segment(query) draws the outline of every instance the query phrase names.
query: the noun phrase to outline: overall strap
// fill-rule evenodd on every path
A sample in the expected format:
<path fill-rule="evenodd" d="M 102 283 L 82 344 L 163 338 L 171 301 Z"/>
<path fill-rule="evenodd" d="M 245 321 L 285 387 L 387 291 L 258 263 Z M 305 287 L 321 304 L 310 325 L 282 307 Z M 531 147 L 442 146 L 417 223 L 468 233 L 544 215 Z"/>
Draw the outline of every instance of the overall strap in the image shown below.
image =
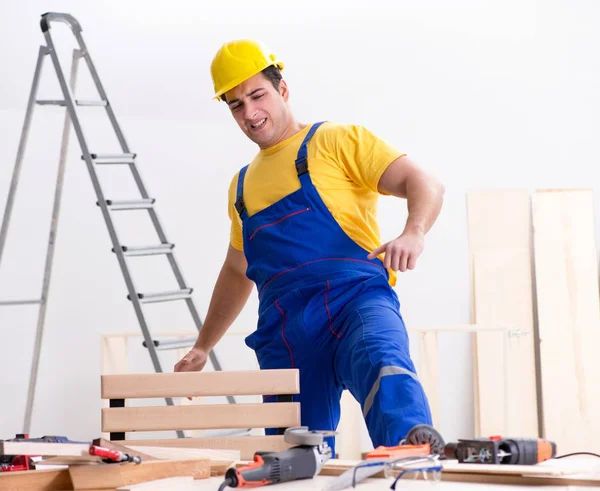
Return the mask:
<path fill-rule="evenodd" d="M 308 172 L 308 168 L 307 155 L 308 151 L 307 147 L 308 143 L 316 131 L 324 122 L 320 122 L 314 124 L 310 129 L 303 141 L 299 149 L 295 163 L 296 165 L 298 176 L 300 177 Z"/>
<path fill-rule="evenodd" d="M 244 220 L 247 216 L 247 212 L 243 197 L 243 187 L 245 176 L 249 165 L 247 165 L 241 169 L 239 173 L 237 187 L 237 191 L 236 198 L 235 207 L 241 219 Z"/>

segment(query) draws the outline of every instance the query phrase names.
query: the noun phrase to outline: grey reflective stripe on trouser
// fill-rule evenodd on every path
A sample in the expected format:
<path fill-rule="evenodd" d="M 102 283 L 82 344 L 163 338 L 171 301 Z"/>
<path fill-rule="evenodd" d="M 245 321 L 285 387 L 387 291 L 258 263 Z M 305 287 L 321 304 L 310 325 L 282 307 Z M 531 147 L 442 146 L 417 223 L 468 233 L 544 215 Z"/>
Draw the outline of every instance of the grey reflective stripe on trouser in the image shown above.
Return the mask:
<path fill-rule="evenodd" d="M 385 376 L 392 375 L 408 375 L 414 379 L 414 380 L 418 381 L 417 375 L 405 368 L 397 366 L 386 366 L 381 368 L 378 377 L 372 387 L 365 401 L 363 411 L 363 416 L 367 417 L 366 416 L 372 406 L 375 396 L 379 390 L 381 378 Z"/>

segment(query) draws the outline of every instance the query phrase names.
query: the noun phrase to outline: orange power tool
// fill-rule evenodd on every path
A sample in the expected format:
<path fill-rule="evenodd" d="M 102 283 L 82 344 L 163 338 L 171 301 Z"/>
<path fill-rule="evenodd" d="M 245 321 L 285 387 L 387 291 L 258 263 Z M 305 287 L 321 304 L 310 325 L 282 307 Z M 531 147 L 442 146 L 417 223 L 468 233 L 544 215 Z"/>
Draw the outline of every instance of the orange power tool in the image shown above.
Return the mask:
<path fill-rule="evenodd" d="M 488 438 L 465 440 L 446 444 L 444 451 L 446 458 L 453 459 L 466 463 L 499 464 L 522 465 L 534 465 L 556 456 L 556 444 L 550 440 L 540 439 L 505 438 L 498 436 Z"/>
<path fill-rule="evenodd" d="M 233 488 L 242 487 L 253 487 L 269 485 L 289 481 L 312 478 L 319 473 L 324 463 L 331 458 L 332 450 L 327 443 L 324 438 L 336 434 L 332 432 L 318 431 L 309 431 L 306 426 L 287 428 L 284 434 L 285 441 L 296 446 L 280 452 L 255 452 L 253 463 L 239 468 L 231 468 L 227 470 L 224 481 L 218 489 L 222 491 L 229 487 Z"/>

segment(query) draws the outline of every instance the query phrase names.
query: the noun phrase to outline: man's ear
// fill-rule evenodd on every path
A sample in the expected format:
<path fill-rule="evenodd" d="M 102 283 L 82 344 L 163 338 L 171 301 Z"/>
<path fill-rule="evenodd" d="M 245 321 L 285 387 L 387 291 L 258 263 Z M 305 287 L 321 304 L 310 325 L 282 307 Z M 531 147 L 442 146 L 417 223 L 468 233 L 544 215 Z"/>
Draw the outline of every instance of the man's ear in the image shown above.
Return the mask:
<path fill-rule="evenodd" d="M 283 99 L 287 102 L 289 98 L 289 89 L 286 82 L 282 79 L 280 82 L 279 90 Z"/>

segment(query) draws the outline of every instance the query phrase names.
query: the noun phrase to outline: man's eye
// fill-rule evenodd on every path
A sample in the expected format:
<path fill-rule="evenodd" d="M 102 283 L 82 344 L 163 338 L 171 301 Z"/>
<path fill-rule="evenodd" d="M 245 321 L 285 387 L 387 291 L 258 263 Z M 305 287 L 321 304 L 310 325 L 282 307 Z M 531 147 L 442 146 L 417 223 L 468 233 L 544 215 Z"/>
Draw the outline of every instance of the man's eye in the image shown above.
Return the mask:
<path fill-rule="evenodd" d="M 262 98 L 265 95 L 263 94 L 259 94 L 261 95 L 257 95 L 252 98 L 255 100 Z"/>
<path fill-rule="evenodd" d="M 236 111 L 238 110 L 243 106 L 240 104 L 236 105 L 231 107 L 231 111 Z"/>

